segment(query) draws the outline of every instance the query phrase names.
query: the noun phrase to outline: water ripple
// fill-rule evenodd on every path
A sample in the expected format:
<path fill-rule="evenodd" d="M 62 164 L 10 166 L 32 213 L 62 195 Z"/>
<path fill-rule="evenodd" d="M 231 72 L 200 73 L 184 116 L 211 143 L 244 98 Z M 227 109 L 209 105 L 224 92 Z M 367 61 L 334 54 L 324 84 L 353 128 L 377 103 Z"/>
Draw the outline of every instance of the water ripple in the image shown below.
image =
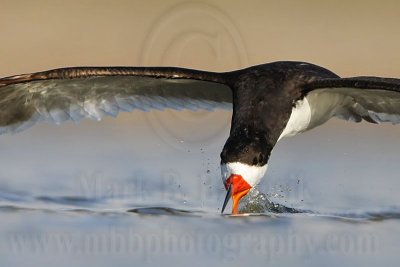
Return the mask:
<path fill-rule="evenodd" d="M 182 216 L 193 216 L 198 217 L 200 216 L 199 212 L 179 209 L 176 209 L 168 207 L 143 207 L 141 208 L 136 208 L 128 210 L 127 212 L 134 213 L 142 215 L 163 215 Z"/>
<path fill-rule="evenodd" d="M 209 212 L 198 210 L 187 210 L 170 207 L 150 206 L 139 206 L 131 203 L 121 202 L 116 207 L 115 203 L 108 203 L 106 199 L 100 200 L 74 196 L 32 196 L 18 192 L 4 191 L 0 191 L 0 212 L 38 212 L 62 213 L 95 215 L 130 214 L 158 216 L 177 216 L 200 217 L 220 217 L 218 211 L 213 212 Z M 254 190 L 249 196 L 243 199 L 240 211 L 240 215 L 235 216 L 228 214 L 224 214 L 221 218 L 257 216 L 261 218 L 264 217 L 316 217 L 347 222 L 380 222 L 388 220 L 400 220 L 400 208 L 396 207 L 392 207 L 388 209 L 372 211 L 325 213 L 317 211 L 296 209 L 272 202 L 261 192 Z"/>

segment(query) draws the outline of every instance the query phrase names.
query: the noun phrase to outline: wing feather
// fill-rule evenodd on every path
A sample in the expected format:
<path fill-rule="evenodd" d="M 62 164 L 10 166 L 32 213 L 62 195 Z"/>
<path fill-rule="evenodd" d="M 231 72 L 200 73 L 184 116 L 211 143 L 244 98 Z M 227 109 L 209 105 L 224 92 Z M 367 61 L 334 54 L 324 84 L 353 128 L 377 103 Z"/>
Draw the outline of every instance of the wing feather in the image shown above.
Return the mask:
<path fill-rule="evenodd" d="M 232 94 L 230 87 L 224 83 L 223 74 L 176 68 L 133 68 L 77 68 L 61 69 L 38 73 L 21 75 L 0 79 L 0 133 L 21 131 L 41 121 L 52 122 L 58 124 L 70 120 L 78 122 L 85 118 L 100 120 L 106 116 L 116 117 L 120 111 L 129 112 L 135 109 L 146 111 L 153 109 L 162 110 L 168 108 L 179 110 L 188 109 L 194 110 L 203 109 L 212 110 L 216 108 L 231 108 Z"/>
<path fill-rule="evenodd" d="M 316 100 L 313 101 L 320 101 L 332 99 L 338 99 L 337 104 L 331 112 L 335 116 L 339 118 L 357 122 L 364 120 L 373 123 L 377 123 L 390 122 L 394 124 L 400 123 L 400 79 L 375 77 L 355 77 L 353 78 L 336 78 L 315 80 L 304 86 L 304 94 Z"/>

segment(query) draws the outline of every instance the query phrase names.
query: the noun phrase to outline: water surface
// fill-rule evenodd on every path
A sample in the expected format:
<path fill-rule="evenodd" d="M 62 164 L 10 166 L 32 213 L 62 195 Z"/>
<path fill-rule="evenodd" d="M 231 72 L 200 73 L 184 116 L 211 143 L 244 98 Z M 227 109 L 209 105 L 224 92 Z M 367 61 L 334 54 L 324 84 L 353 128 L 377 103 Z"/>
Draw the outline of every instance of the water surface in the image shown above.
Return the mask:
<path fill-rule="evenodd" d="M 398 159 L 400 128 L 390 125 L 380 126 L 333 121 L 322 127 L 290 139 L 283 140 L 274 148 L 267 175 L 258 188 L 241 205 L 242 216 L 219 215 L 225 194 L 219 171 L 219 154 L 229 131 L 230 112 L 198 113 L 165 111 L 150 113 L 134 112 L 100 122 L 85 121 L 77 125 L 69 123 L 60 126 L 41 124 L 19 134 L 0 136 L 0 266 L 25 266 L 28 261 L 31 266 L 55 265 L 60 266 L 123 266 L 190 265 L 197 266 L 212 265 L 267 264 L 283 266 L 303 265 L 312 266 L 338 266 L 371 265 L 398 266 L 400 244 L 399 173 Z"/>

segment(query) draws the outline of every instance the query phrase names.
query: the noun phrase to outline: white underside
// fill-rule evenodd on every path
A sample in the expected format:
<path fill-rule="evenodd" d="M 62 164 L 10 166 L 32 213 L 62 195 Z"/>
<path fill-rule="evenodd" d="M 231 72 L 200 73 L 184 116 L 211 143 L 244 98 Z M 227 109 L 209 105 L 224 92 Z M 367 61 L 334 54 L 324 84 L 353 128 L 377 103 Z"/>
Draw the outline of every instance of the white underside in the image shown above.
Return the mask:
<path fill-rule="evenodd" d="M 296 102 L 286 126 L 277 141 L 284 137 L 293 136 L 297 134 L 311 129 L 324 123 L 334 116 L 339 116 L 340 110 L 345 103 L 346 99 L 344 95 L 338 94 L 326 94 L 320 92 L 317 90 L 310 93 L 305 97 L 303 99 Z"/>
<path fill-rule="evenodd" d="M 300 132 L 302 132 L 306 130 L 310 123 L 311 119 L 311 109 L 308 101 L 307 98 L 303 98 L 303 100 L 298 101 L 293 109 L 289 119 L 286 126 L 281 134 L 278 139 L 278 141 L 282 138 L 288 136 L 293 136 Z"/>
<path fill-rule="evenodd" d="M 233 162 L 225 164 L 221 164 L 221 173 L 223 182 L 230 177 L 231 174 L 241 175 L 244 180 L 252 187 L 258 184 L 264 175 L 267 169 L 267 164 L 263 166 L 253 166 L 238 162 Z"/>

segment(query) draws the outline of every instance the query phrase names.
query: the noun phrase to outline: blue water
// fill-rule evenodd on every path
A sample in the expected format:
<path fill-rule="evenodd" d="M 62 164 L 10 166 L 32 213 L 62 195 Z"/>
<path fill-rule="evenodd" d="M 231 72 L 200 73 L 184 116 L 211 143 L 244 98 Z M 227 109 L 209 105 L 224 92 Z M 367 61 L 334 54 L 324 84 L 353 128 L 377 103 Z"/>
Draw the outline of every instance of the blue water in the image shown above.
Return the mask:
<path fill-rule="evenodd" d="M 240 216 L 219 215 L 225 193 L 219 174 L 219 153 L 229 132 L 229 112 L 199 113 L 166 111 L 150 113 L 135 112 L 99 122 L 85 121 L 77 125 L 69 123 L 60 126 L 43 124 L 18 134 L 0 136 L 0 266 L 111 266 L 209 265 L 228 266 L 243 264 L 281 266 L 349 266 L 360 265 L 398 266 L 400 244 L 400 195 L 397 191 L 400 187 L 398 156 L 400 149 L 400 127 L 385 125 L 354 124 L 340 121 L 332 121 L 320 128 L 280 142 L 274 149 L 267 174 L 260 186 L 244 199 L 240 209 L 244 214 Z"/>

